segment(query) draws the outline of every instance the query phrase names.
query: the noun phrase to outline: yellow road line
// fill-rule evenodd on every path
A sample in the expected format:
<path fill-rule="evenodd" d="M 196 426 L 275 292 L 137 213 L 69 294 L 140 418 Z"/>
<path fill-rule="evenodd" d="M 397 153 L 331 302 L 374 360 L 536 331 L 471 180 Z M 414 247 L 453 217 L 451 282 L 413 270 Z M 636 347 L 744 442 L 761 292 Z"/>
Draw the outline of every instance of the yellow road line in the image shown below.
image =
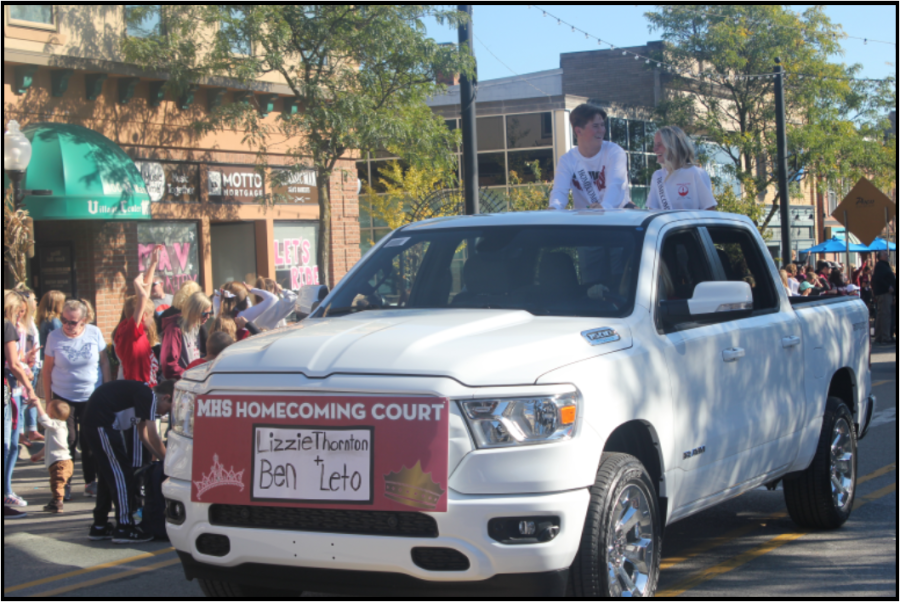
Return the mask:
<path fill-rule="evenodd" d="M 669 569 L 692 558 L 741 538 L 759 528 L 763 522 L 786 518 L 788 514 L 782 511 L 763 517 L 759 523 L 755 522 L 738 528 L 725 534 L 703 542 L 681 553 L 677 556 L 666 558 L 661 561 L 661 570 Z M 857 486 L 887 474 L 896 470 L 896 464 L 892 463 L 858 479 Z"/>
<path fill-rule="evenodd" d="M 759 546 L 701 572 L 678 583 L 666 590 L 655 593 L 657 597 L 676 597 L 702 584 L 742 566 L 791 542 L 801 538 L 809 533 L 807 530 L 793 533 L 789 533 L 778 536 Z M 896 482 L 877 491 L 857 499 L 854 505 L 854 510 L 858 509 L 870 502 L 878 499 L 896 491 Z"/>
<path fill-rule="evenodd" d="M 140 567 L 118 574 L 111 575 L 76 584 L 70 586 L 66 586 L 53 590 L 30 595 L 29 597 L 39 597 L 46 598 L 58 596 L 77 590 L 98 585 L 109 582 L 130 577 L 168 567 L 180 563 L 180 559 L 176 558 L 144 567 Z"/>
<path fill-rule="evenodd" d="M 895 382 L 890 380 L 886 380 L 884 381 L 880 381 L 873 384 L 872 387 L 878 387 L 887 384 L 889 384 Z"/>
<path fill-rule="evenodd" d="M 142 554 L 70 572 L 14 586 L 4 589 L 4 594 L 9 594 L 18 591 L 35 587 L 60 580 L 78 576 L 142 560 L 169 553 L 174 551 L 173 546 L 162 550 Z"/>
<path fill-rule="evenodd" d="M 857 478 L 857 486 L 882 476 L 891 472 L 896 471 L 896 464 L 892 463 L 868 475 L 861 477 Z"/>

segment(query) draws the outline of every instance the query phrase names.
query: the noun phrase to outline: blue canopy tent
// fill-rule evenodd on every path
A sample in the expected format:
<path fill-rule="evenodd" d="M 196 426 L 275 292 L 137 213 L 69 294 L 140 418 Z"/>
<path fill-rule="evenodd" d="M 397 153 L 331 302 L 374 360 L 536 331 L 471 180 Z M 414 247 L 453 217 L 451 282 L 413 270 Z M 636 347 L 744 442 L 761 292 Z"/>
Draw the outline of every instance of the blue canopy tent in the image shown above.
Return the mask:
<path fill-rule="evenodd" d="M 891 243 L 882 238 L 878 237 L 870 246 L 869 244 L 868 250 L 872 252 L 883 251 L 896 251 L 896 243 Z"/>
<path fill-rule="evenodd" d="M 818 254 L 837 254 L 847 252 L 847 244 L 845 240 L 837 238 L 832 239 L 803 251 L 801 253 Z M 868 253 L 873 250 L 868 247 L 861 244 L 850 242 L 850 253 Z"/>

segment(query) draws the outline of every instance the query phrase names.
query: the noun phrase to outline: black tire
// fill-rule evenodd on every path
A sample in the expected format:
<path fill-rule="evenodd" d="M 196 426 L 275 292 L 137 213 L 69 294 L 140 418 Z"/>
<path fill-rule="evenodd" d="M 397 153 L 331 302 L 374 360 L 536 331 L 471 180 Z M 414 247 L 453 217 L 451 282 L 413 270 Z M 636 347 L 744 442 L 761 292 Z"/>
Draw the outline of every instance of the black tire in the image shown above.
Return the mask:
<path fill-rule="evenodd" d="M 204 579 L 198 579 L 199 584 L 204 595 L 209 598 L 237 598 L 250 599 L 254 598 L 267 599 L 279 598 L 286 599 L 299 599 L 302 595 L 303 591 L 289 591 L 272 589 Z"/>
<path fill-rule="evenodd" d="M 638 578 L 637 594 L 643 597 L 653 597 L 659 579 L 662 538 L 662 524 L 655 485 L 641 462 L 633 456 L 619 453 L 603 453 L 595 484 L 591 489 L 591 498 L 584 527 L 580 548 L 570 572 L 570 595 L 577 597 L 623 597 L 622 581 L 616 577 L 616 573 Z M 634 528 L 641 528 L 642 536 L 650 545 L 641 549 L 646 560 L 640 566 L 628 562 L 620 563 L 623 557 L 615 552 L 622 550 L 621 543 L 636 539 L 634 531 L 615 530 L 628 506 L 638 502 L 640 519 Z M 613 533 L 625 533 L 631 531 L 631 537 L 616 537 Z"/>
<path fill-rule="evenodd" d="M 805 528 L 828 530 L 839 528 L 847 521 L 851 513 L 856 493 L 857 471 L 857 435 L 849 409 L 841 399 L 832 397 L 827 400 L 822 430 L 813 462 L 806 471 L 784 478 L 785 501 L 792 521 Z M 833 488 L 832 474 L 833 470 L 842 476 L 842 488 Z M 838 461 L 836 455 L 837 449 L 845 456 L 848 449 L 853 458 Z"/>

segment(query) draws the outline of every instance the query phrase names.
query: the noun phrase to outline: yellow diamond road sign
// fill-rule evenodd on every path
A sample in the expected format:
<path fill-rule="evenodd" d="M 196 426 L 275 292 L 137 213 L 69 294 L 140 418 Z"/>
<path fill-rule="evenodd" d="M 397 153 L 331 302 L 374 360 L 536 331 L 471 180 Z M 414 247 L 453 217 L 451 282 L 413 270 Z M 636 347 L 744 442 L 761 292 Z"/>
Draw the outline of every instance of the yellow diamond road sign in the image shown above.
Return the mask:
<path fill-rule="evenodd" d="M 860 239 L 863 244 L 870 246 L 896 216 L 896 204 L 865 178 L 861 178 L 855 186 L 836 209 L 832 216 Z"/>

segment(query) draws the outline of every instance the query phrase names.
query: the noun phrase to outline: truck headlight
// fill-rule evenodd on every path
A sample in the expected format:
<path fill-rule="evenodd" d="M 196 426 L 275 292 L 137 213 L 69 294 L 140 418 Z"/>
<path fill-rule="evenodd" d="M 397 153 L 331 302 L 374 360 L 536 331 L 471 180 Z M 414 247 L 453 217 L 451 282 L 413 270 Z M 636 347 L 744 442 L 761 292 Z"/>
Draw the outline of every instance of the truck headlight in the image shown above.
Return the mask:
<path fill-rule="evenodd" d="M 575 435 L 580 406 L 580 400 L 577 394 L 508 399 L 504 398 L 460 401 L 462 409 L 478 448 L 491 448 L 530 445 L 568 440 Z"/>
<path fill-rule="evenodd" d="M 180 390 L 176 387 L 171 415 L 172 415 L 172 423 L 171 428 L 177 433 L 186 437 L 192 438 L 193 434 L 194 411 L 195 395 L 188 391 Z"/>

